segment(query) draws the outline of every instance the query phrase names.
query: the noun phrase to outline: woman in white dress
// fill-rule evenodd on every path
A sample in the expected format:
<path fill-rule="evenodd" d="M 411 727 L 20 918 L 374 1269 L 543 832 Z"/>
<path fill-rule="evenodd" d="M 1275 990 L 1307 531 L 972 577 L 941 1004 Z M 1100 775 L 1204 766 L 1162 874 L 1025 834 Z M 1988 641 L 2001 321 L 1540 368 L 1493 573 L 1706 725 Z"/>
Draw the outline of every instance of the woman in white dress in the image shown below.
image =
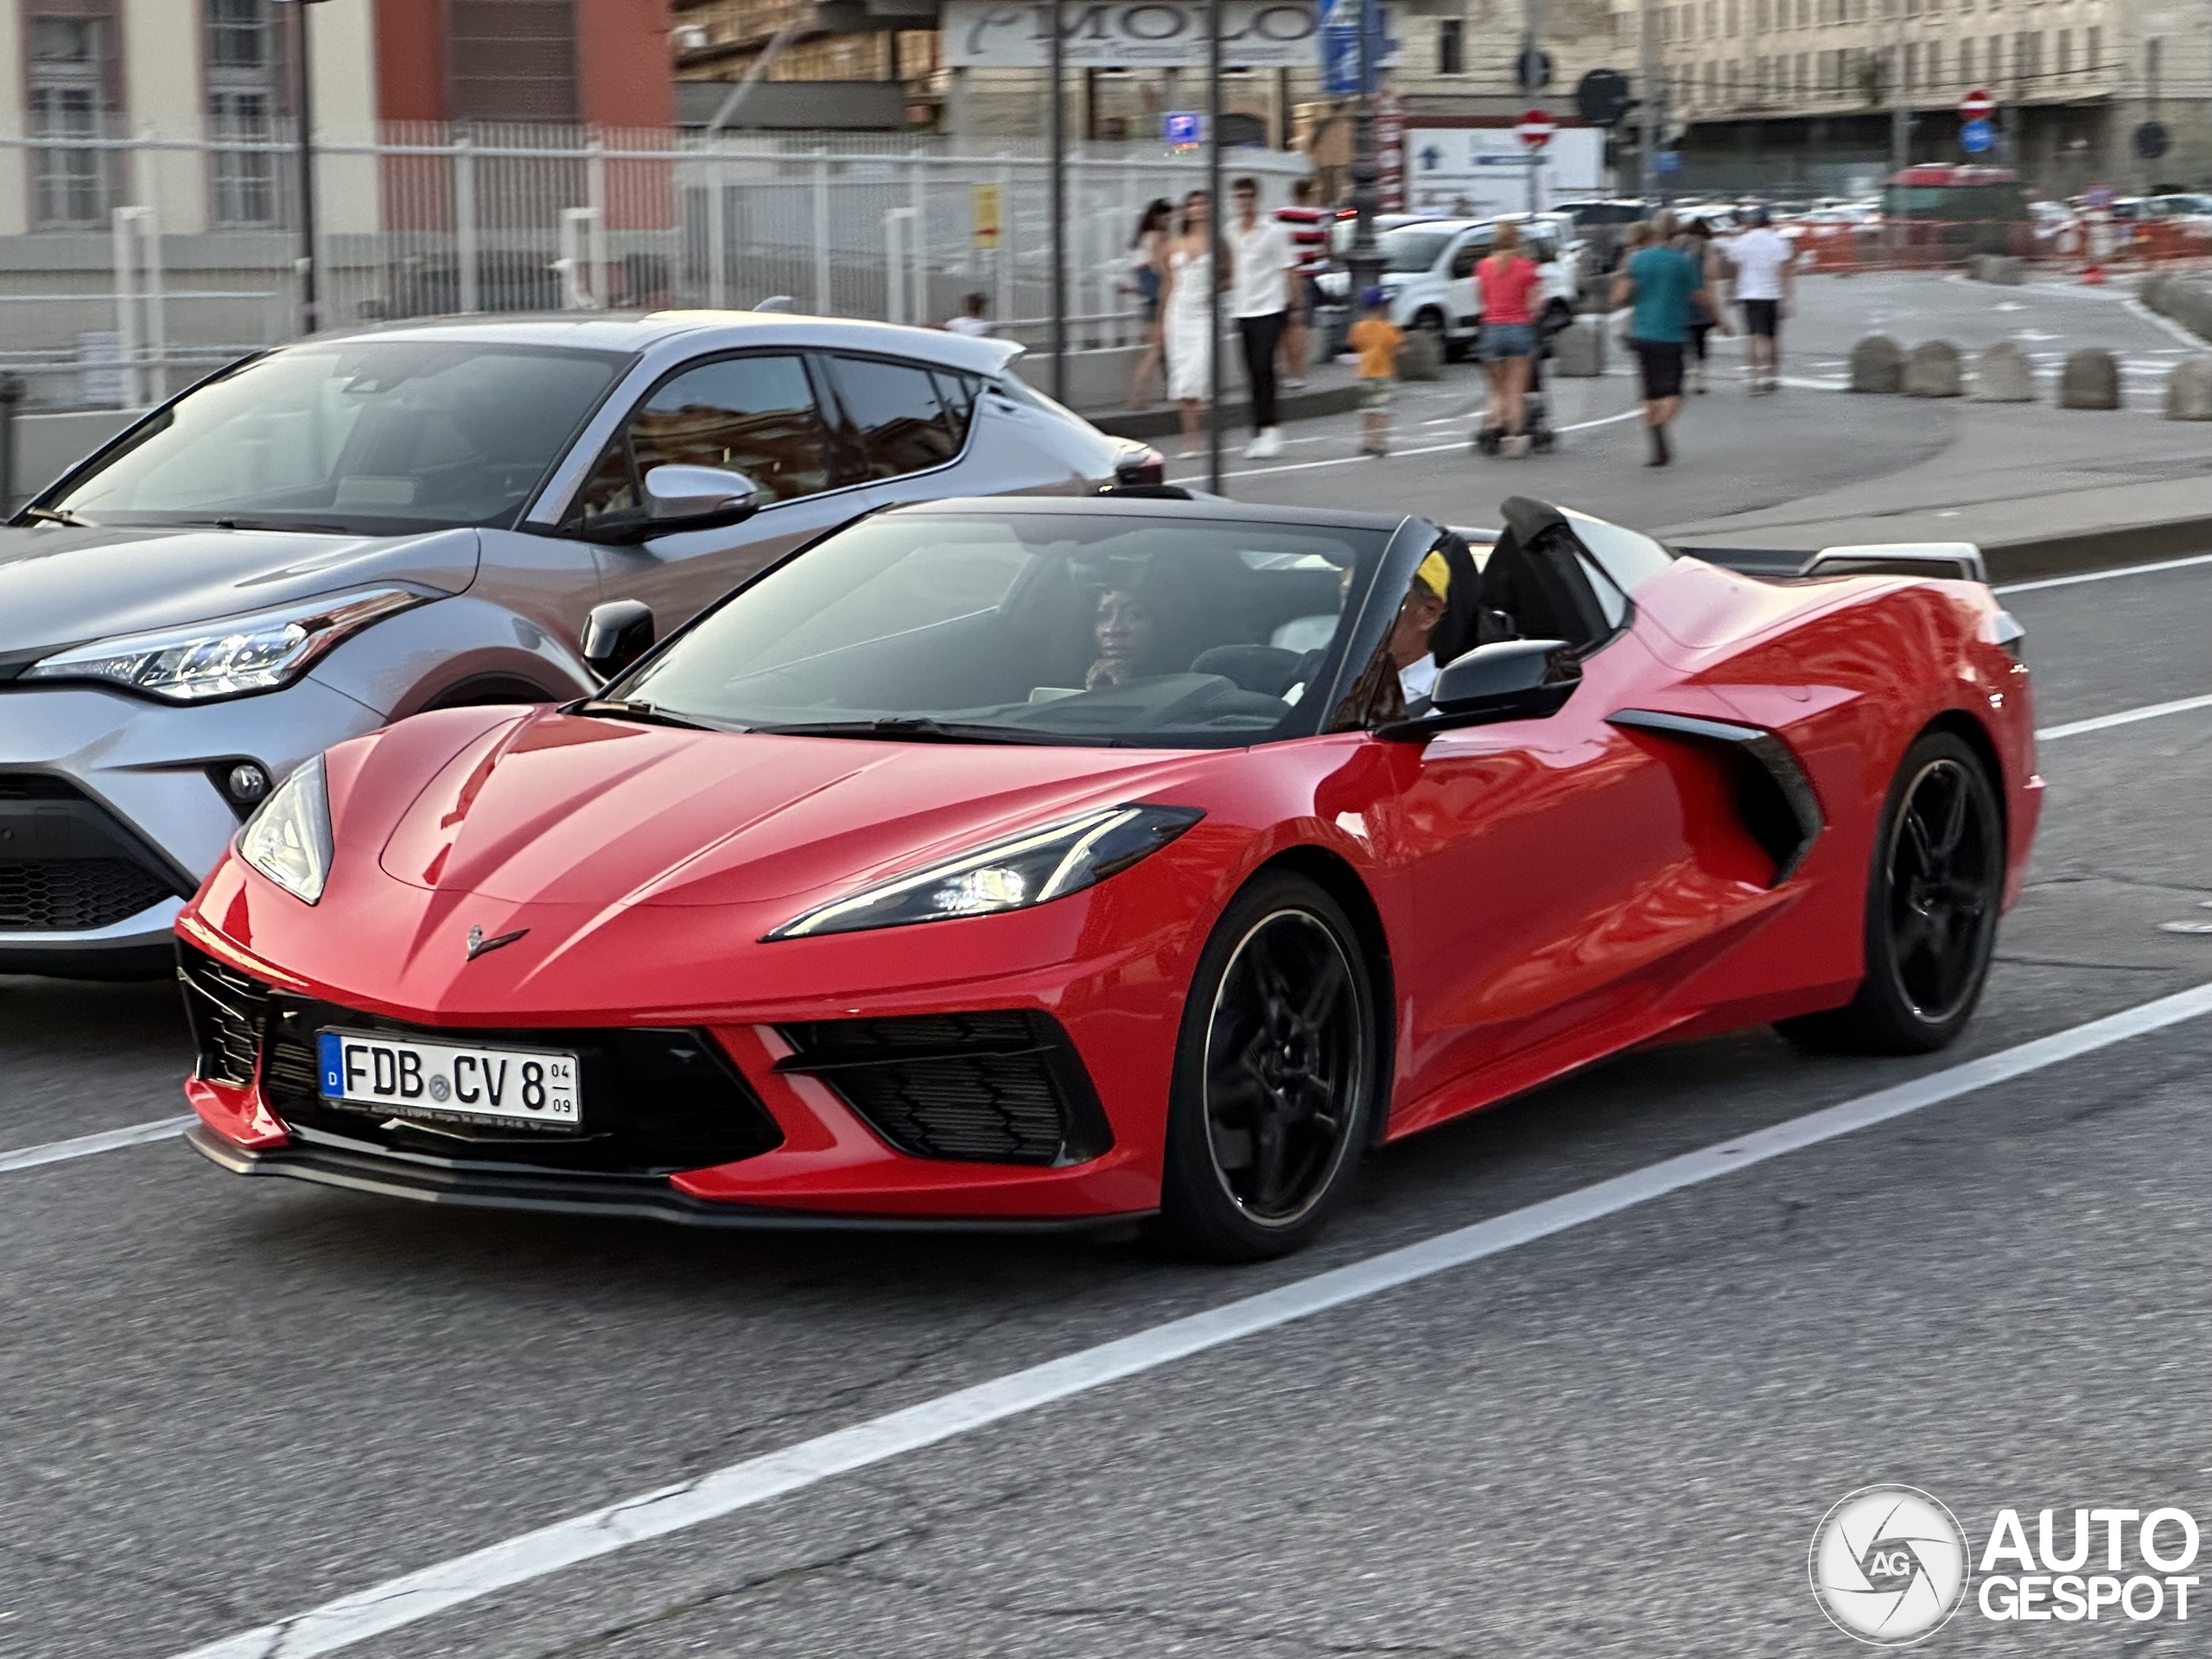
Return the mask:
<path fill-rule="evenodd" d="M 1212 365 L 1212 295 L 1220 279 L 1216 272 L 1210 201 L 1205 191 L 1192 191 L 1185 199 L 1178 232 L 1166 247 L 1162 306 L 1169 397 L 1179 404 L 1183 435 L 1182 454 L 1187 457 L 1198 453 L 1201 418 L 1211 397 Z"/>

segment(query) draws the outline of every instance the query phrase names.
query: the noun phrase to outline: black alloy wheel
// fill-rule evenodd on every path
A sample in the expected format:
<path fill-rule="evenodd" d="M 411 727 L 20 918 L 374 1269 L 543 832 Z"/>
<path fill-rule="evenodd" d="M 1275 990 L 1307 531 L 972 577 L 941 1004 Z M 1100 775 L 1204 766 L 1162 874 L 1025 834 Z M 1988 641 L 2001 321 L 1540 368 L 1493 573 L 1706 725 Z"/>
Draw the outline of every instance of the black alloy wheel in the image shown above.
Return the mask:
<path fill-rule="evenodd" d="M 1179 1046 L 1162 1195 L 1163 1222 L 1179 1243 L 1195 1254 L 1225 1262 L 1262 1259 L 1297 1249 L 1316 1233 L 1350 1183 L 1372 1114 L 1377 1071 L 1372 989 L 1355 934 L 1341 910 L 1324 891 L 1300 877 L 1264 876 L 1234 900 L 1208 944 L 1187 1002 Z"/>
<path fill-rule="evenodd" d="M 1982 760 L 1961 738 L 1941 731 L 1924 735 L 1910 749 L 1891 786 L 1876 844 L 1867 898 L 1865 978 L 1853 1001 L 1843 1008 L 1783 1023 L 1785 1034 L 1815 1047 L 1891 1053 L 1928 1052 L 1950 1043 L 1970 1018 L 1985 983 L 1993 951 L 2006 869 L 2005 833 L 1999 805 Z"/>

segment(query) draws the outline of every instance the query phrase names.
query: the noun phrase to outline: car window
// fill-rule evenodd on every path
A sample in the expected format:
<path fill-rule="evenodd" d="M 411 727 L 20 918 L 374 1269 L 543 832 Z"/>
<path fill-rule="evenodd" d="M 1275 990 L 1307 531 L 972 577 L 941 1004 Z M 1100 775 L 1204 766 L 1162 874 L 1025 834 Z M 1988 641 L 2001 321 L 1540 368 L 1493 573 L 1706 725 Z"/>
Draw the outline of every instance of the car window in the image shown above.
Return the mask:
<path fill-rule="evenodd" d="M 1559 257 L 1558 245 L 1553 234 L 1547 232 L 1524 233 L 1524 251 L 1528 257 L 1539 264 L 1555 262 Z"/>
<path fill-rule="evenodd" d="M 434 527 L 510 523 L 613 382 L 626 360 L 621 354 L 486 345 L 463 340 L 346 340 L 298 345 L 255 360 L 188 393 L 120 453 L 48 504 L 105 523 L 150 524 L 234 518 L 334 528 L 353 534 L 406 533 Z"/>
<path fill-rule="evenodd" d="M 964 439 L 965 421 L 949 410 L 932 372 L 920 365 L 838 354 L 830 359 L 843 414 L 857 441 L 867 480 L 888 479 L 944 465 L 956 457 Z"/>
<path fill-rule="evenodd" d="M 924 720 L 1009 741 L 1083 741 L 1173 747 L 1242 745 L 1312 729 L 1323 711 L 1303 702 L 1307 689 L 1332 682 L 1339 650 L 1338 619 L 1381 556 L 1387 534 L 1148 515 L 965 512 L 886 513 L 838 532 L 744 588 L 611 692 L 704 721 L 802 731 Z"/>
<path fill-rule="evenodd" d="M 1457 281 L 1471 277 L 1485 250 L 1484 244 L 1471 240 L 1454 251 L 1450 269 L 1451 276 Z"/>
<path fill-rule="evenodd" d="M 661 384 L 631 416 L 580 494 L 574 518 L 584 523 L 639 505 L 639 480 L 655 467 L 676 463 L 736 470 L 752 480 L 764 506 L 818 492 L 833 483 L 829 439 L 804 361 L 797 355 L 770 354 L 723 359 L 684 370 Z"/>
<path fill-rule="evenodd" d="M 1406 274 L 1430 271 L 1452 237 L 1454 232 L 1404 226 L 1384 232 L 1376 238 L 1386 271 Z"/>

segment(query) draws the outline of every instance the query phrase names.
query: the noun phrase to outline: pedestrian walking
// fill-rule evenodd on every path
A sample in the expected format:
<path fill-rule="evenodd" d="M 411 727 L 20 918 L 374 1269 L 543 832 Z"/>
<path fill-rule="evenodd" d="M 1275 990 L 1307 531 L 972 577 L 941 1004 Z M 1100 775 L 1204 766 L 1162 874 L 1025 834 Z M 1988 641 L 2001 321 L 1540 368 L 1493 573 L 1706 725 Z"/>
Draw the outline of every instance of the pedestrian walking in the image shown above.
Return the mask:
<path fill-rule="evenodd" d="M 969 337 L 989 337 L 994 332 L 994 325 L 988 320 L 988 297 L 982 292 L 972 292 L 963 296 L 962 312 L 947 321 L 944 326 L 946 331 Z"/>
<path fill-rule="evenodd" d="M 1361 294 L 1362 317 L 1349 330 L 1348 344 L 1358 355 L 1357 379 L 1360 392 L 1362 454 L 1379 458 L 1389 455 L 1392 422 L 1391 407 L 1396 379 L 1397 359 L 1406 335 L 1389 318 L 1390 298 L 1380 286 L 1372 286 Z"/>
<path fill-rule="evenodd" d="M 1728 264 L 1714 243 L 1709 222 L 1701 219 L 1691 221 L 1676 237 L 1674 246 L 1697 265 L 1703 280 L 1704 297 L 1694 302 L 1689 324 L 1688 372 L 1694 395 L 1707 393 L 1710 334 L 1717 326 L 1725 334 L 1734 333 L 1726 318 L 1726 288 Z"/>
<path fill-rule="evenodd" d="M 1294 181 L 1292 205 L 1276 209 L 1274 216 L 1288 234 L 1297 261 L 1292 274 L 1293 292 L 1281 356 L 1283 387 L 1291 390 L 1303 389 L 1311 354 L 1311 335 L 1321 300 L 1319 280 L 1331 260 L 1331 231 L 1335 217 L 1330 210 L 1313 205 L 1314 182 L 1309 175 Z"/>
<path fill-rule="evenodd" d="M 1259 188 L 1255 179 L 1248 176 L 1237 179 L 1232 188 L 1235 217 L 1228 238 L 1232 269 L 1229 288 L 1246 372 L 1253 435 L 1243 454 L 1249 458 L 1263 459 L 1280 454 L 1277 357 L 1287 320 L 1290 273 L 1299 263 L 1285 226 L 1271 218 L 1262 219 L 1258 213 Z"/>
<path fill-rule="evenodd" d="M 1736 237 L 1727 251 L 1734 267 L 1734 296 L 1742 310 L 1750 362 L 1751 391 L 1756 395 L 1774 391 L 1778 385 L 1780 324 L 1789 314 L 1794 299 L 1795 248 L 1789 240 L 1771 227 L 1770 212 L 1761 206 L 1751 210 L 1751 227 Z"/>
<path fill-rule="evenodd" d="M 1173 235 L 1174 205 L 1166 198 L 1156 198 L 1147 207 L 1139 221 L 1130 244 L 1132 289 L 1138 298 L 1142 326 L 1143 347 L 1132 374 L 1128 400 L 1131 409 L 1143 409 L 1149 405 L 1152 382 L 1161 368 L 1164 354 L 1161 310 L 1166 251 Z"/>
<path fill-rule="evenodd" d="M 1213 344 L 1213 296 L 1217 281 L 1210 199 L 1205 191 L 1192 191 L 1185 197 L 1176 233 L 1165 251 L 1161 302 L 1168 397 L 1179 404 L 1185 458 L 1195 456 L 1199 451 L 1200 417 L 1211 401 Z"/>
<path fill-rule="evenodd" d="M 1475 273 L 1480 323 L 1477 351 L 1489 381 L 1488 429 L 1526 454 L 1525 401 L 1538 340 L 1530 296 L 1541 280 L 1537 265 L 1522 252 L 1519 226 L 1510 220 L 1501 220 L 1495 226 L 1491 251 L 1477 264 Z"/>
<path fill-rule="evenodd" d="M 1670 245 L 1675 231 L 1672 213 L 1662 209 L 1652 221 L 1643 245 L 1625 261 L 1615 282 L 1612 297 L 1615 307 L 1633 305 L 1629 342 L 1638 361 L 1642 384 L 1643 419 L 1649 448 L 1648 466 L 1668 466 L 1672 459 L 1667 429 L 1679 411 L 1689 327 L 1695 302 L 1707 297 L 1702 274 L 1694 262 Z"/>

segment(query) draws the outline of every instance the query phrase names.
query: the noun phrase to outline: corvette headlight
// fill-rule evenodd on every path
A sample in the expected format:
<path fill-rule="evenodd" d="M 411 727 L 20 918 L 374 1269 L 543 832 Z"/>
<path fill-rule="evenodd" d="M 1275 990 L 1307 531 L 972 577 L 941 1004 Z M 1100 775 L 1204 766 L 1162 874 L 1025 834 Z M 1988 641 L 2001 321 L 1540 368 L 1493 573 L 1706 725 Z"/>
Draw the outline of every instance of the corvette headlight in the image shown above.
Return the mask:
<path fill-rule="evenodd" d="M 23 679 L 89 680 L 124 687 L 177 702 L 197 703 L 280 687 L 296 678 L 313 661 L 346 638 L 383 617 L 424 601 L 426 596 L 398 588 L 380 588 L 317 600 L 264 612 L 94 642 L 41 659 L 23 673 Z"/>
<path fill-rule="evenodd" d="M 766 935 L 767 941 L 880 928 L 1027 908 L 1065 896 L 1123 870 L 1175 839 L 1204 817 L 1201 810 L 1132 804 L 1106 808 L 1001 840 L 812 909 Z"/>
<path fill-rule="evenodd" d="M 237 846 L 239 855 L 260 874 L 312 906 L 322 894 L 332 858 L 333 846 L 323 762 L 320 754 L 294 771 L 248 821 L 239 833 Z"/>

